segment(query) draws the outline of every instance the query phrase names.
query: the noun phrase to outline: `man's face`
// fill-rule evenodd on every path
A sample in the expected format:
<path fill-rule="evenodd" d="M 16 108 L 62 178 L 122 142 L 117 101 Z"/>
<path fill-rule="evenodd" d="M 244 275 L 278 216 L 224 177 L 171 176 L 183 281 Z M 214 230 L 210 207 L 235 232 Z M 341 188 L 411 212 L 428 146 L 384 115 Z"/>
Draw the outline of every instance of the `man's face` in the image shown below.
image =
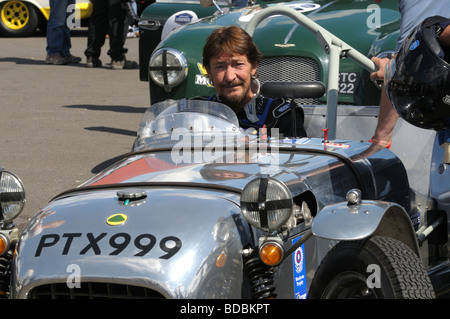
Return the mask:
<path fill-rule="evenodd" d="M 223 53 L 210 59 L 210 65 L 207 71 L 209 76 L 213 83 L 216 90 L 222 101 L 236 111 L 243 107 L 247 103 L 251 100 L 253 94 L 250 89 L 251 81 L 251 76 L 256 74 L 256 65 L 252 65 L 249 61 L 246 55 L 235 54 L 231 56 Z"/>

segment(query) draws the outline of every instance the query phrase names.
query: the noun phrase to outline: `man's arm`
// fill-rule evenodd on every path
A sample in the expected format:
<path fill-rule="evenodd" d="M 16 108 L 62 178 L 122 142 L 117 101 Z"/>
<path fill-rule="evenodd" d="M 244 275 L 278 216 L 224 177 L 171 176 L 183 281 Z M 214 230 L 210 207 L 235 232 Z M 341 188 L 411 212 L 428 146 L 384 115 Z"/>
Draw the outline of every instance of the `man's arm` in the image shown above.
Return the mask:
<path fill-rule="evenodd" d="M 379 113 L 379 117 L 375 133 L 372 139 L 372 143 L 379 145 L 383 147 L 389 147 L 391 143 L 393 132 L 396 122 L 399 117 L 397 113 L 394 109 L 386 93 L 385 88 L 383 82 L 381 89 L 380 109 Z M 370 75 L 371 79 L 373 80 L 384 81 L 384 70 L 386 65 L 389 61 L 389 58 L 380 59 L 375 57 L 371 59 L 376 65 L 378 67 L 378 71 L 374 72 Z"/>
<path fill-rule="evenodd" d="M 380 109 L 378 122 L 372 141 L 375 144 L 384 147 L 390 146 L 395 125 L 399 116 L 393 107 L 386 93 L 385 88 L 383 83 L 381 90 Z M 370 76 L 372 80 L 384 81 L 384 72 L 386 64 L 389 62 L 389 58 L 380 59 L 373 56 L 372 60 L 378 68 L 377 72 L 372 72 Z M 439 37 L 439 42 L 444 46 L 450 46 L 450 26 L 447 26 L 442 32 Z"/>
<path fill-rule="evenodd" d="M 444 30 L 440 35 L 438 39 L 441 44 L 442 45 L 446 46 L 450 46 L 450 26 L 447 26 Z"/>

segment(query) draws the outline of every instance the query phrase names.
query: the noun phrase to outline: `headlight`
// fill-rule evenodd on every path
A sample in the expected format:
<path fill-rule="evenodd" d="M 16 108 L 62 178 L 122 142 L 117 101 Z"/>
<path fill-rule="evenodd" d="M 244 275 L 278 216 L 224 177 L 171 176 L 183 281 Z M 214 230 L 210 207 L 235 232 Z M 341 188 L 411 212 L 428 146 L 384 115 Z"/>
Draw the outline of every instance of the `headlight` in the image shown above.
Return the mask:
<path fill-rule="evenodd" d="M 265 231 L 272 231 L 280 228 L 286 224 L 288 220 L 292 217 L 294 212 L 292 195 L 287 187 L 280 181 L 276 179 L 268 177 L 257 178 L 251 181 L 245 186 L 241 195 L 241 211 L 248 222 L 252 225 Z"/>
<path fill-rule="evenodd" d="M 9 172 L 0 170 L 0 202 L 1 214 L 4 221 L 11 221 L 20 214 L 25 204 L 25 192 L 23 184 L 19 178 L 15 175 Z"/>
<path fill-rule="evenodd" d="M 149 66 L 149 74 L 151 79 L 159 86 L 163 87 L 168 92 L 181 83 L 187 76 L 188 71 L 187 62 L 182 53 L 172 48 L 162 48 L 155 52 L 150 59 Z"/>

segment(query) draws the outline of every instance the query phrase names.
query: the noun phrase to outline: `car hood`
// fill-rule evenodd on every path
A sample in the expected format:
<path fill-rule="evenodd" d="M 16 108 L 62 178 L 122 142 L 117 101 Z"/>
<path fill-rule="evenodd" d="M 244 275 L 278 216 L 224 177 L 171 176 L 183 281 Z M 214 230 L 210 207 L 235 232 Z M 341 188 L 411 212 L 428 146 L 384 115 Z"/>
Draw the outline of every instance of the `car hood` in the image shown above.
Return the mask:
<path fill-rule="evenodd" d="M 111 283 L 127 285 L 131 287 L 144 287 L 150 289 L 153 295 L 166 298 L 222 298 L 239 297 L 243 276 L 237 276 L 227 289 L 217 290 L 215 286 L 221 285 L 231 271 L 242 271 L 240 252 L 243 246 L 249 244 L 248 227 L 240 216 L 239 208 L 232 202 L 213 192 L 171 188 L 147 188 L 145 197 L 126 203 L 118 198 L 116 189 L 105 189 L 95 192 L 85 192 L 64 196 L 51 203 L 30 221 L 22 233 L 15 260 L 12 282 L 14 298 L 26 298 L 41 297 L 49 289 L 55 291 L 55 296 L 59 297 L 59 287 L 66 288 L 70 279 L 98 285 Z M 225 255 L 227 261 L 218 276 L 215 261 Z M 78 291 L 88 293 L 81 287 Z"/>
<path fill-rule="evenodd" d="M 22 232 L 12 270 L 12 297 L 24 298 L 65 289 L 74 282 L 103 284 L 114 283 L 148 288 L 161 298 L 242 298 L 243 262 L 241 251 L 253 243 L 252 231 L 240 212 L 239 200 L 242 189 L 253 178 L 267 174 L 285 183 L 294 197 L 308 193 L 314 214 L 327 204 L 343 201 L 348 190 L 357 187 L 370 198 L 378 196 L 372 170 L 390 167 L 399 175 L 398 161 L 388 152 L 381 158 L 370 163 L 366 160 L 359 160 L 358 154 L 368 147 L 363 143 L 329 143 L 324 145 L 320 139 L 284 140 L 279 149 L 277 166 L 269 162 L 273 149 L 245 156 L 242 162 L 225 163 L 211 162 L 175 164 L 170 150 L 158 149 L 129 154 L 112 166 L 79 187 L 60 194 L 30 220 Z M 391 194 L 404 188 L 391 181 L 380 189 L 384 192 L 388 186 Z"/>
<path fill-rule="evenodd" d="M 274 175 L 285 184 L 292 185 L 301 177 L 305 180 L 317 178 L 313 175 L 309 176 L 310 172 L 316 170 L 318 165 L 328 170 L 328 166 L 334 162 L 339 162 L 341 157 L 347 157 L 362 149 L 355 143 L 353 147 L 335 142 L 336 148 L 327 148 L 325 153 L 321 139 L 302 138 L 293 140 L 285 139 L 280 145 L 272 141 L 272 148 L 268 147 L 266 152 L 257 152 L 253 149 L 256 145 L 238 146 L 237 152 L 233 154 L 234 158 L 230 161 L 229 153 L 225 153 L 221 157 L 208 161 L 206 151 L 193 154 L 189 161 L 181 162 L 176 158 L 172 149 L 150 150 L 135 153 L 127 156 L 80 186 L 81 190 L 100 189 L 104 187 L 151 186 L 159 186 L 170 185 L 184 187 L 196 186 L 200 188 L 204 187 L 228 190 L 238 194 L 253 179 L 264 174 Z M 298 193 L 299 191 L 292 187 L 291 192 Z M 74 189 L 67 192 L 78 191 Z"/>
<path fill-rule="evenodd" d="M 79 187 L 60 194 L 32 218 L 22 231 L 12 272 L 12 293 L 15 298 L 30 298 L 61 289 L 66 289 L 68 280 L 79 280 L 83 283 L 107 284 L 118 283 L 150 289 L 156 295 L 166 298 L 241 298 L 243 279 L 243 263 L 241 251 L 253 243 L 252 231 L 240 212 L 239 198 L 242 188 L 252 179 L 263 174 L 269 174 L 285 182 L 295 194 L 302 193 L 320 184 L 329 175 L 328 166 L 338 160 L 330 154 L 307 152 L 298 155 L 280 154 L 280 163 L 276 168 L 267 166 L 268 155 L 260 155 L 252 163 L 250 154 L 243 162 L 229 163 L 207 162 L 175 165 L 169 150 L 157 149 L 127 155 L 121 160 Z M 345 172 L 339 173 L 347 183 L 356 186 L 354 178 L 344 167 Z M 333 187 L 333 183 L 323 183 L 322 189 Z M 324 194 L 327 198 L 337 198 L 327 190 Z M 218 261 L 225 258 L 226 262 L 218 265 Z M 313 172 L 322 169 L 324 174 Z"/>

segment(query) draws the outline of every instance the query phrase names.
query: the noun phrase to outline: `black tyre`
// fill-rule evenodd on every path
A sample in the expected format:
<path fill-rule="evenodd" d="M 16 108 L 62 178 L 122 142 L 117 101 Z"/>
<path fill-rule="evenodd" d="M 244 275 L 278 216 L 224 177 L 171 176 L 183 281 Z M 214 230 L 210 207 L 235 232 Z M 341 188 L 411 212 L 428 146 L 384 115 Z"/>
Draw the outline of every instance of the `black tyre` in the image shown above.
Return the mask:
<path fill-rule="evenodd" d="M 308 298 L 341 299 L 353 298 L 360 299 L 425 299 L 436 298 L 431 282 L 418 257 L 410 248 L 403 243 L 391 238 L 375 236 L 362 241 L 343 241 L 338 243 L 326 256 L 318 269 L 310 288 Z"/>
<path fill-rule="evenodd" d="M 30 36 L 37 28 L 39 24 L 39 18 L 38 14 L 33 6 L 27 2 L 16 0 L 12 0 L 0 3 L 0 34 L 12 37 L 21 37 Z"/>

